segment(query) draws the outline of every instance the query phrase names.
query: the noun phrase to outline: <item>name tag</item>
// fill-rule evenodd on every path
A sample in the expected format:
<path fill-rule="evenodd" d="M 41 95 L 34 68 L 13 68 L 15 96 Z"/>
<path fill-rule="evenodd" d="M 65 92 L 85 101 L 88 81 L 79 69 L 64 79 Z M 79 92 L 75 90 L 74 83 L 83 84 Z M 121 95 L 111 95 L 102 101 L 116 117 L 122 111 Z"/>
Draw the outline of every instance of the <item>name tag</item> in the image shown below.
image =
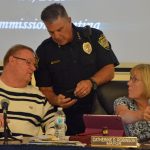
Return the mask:
<path fill-rule="evenodd" d="M 55 60 L 50 62 L 52 63 L 50 64 L 55 64 L 60 63 L 60 60 Z"/>
<path fill-rule="evenodd" d="M 106 147 L 111 148 L 109 147 L 114 148 L 136 148 L 140 147 L 140 143 L 139 145 L 137 137 L 123 137 L 107 136 L 91 136 L 91 146 L 94 147 Z"/>

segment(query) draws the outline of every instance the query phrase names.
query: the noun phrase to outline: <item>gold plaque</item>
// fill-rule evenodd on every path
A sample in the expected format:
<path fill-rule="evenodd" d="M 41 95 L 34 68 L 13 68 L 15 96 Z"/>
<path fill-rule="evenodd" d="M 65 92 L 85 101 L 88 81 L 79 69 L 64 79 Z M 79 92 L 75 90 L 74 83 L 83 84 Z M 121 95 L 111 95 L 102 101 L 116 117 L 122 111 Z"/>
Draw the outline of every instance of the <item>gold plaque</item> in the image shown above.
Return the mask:
<path fill-rule="evenodd" d="M 90 43 L 88 42 L 84 43 L 83 44 L 83 49 L 85 53 L 90 54 L 91 54 L 92 50 L 92 47 Z"/>
<path fill-rule="evenodd" d="M 91 136 L 91 146 L 96 147 L 109 147 L 113 148 L 111 147 L 116 148 L 137 148 L 141 145 L 138 142 L 138 141 L 137 137 L 120 137 L 116 136 L 118 137 L 114 136 Z"/>

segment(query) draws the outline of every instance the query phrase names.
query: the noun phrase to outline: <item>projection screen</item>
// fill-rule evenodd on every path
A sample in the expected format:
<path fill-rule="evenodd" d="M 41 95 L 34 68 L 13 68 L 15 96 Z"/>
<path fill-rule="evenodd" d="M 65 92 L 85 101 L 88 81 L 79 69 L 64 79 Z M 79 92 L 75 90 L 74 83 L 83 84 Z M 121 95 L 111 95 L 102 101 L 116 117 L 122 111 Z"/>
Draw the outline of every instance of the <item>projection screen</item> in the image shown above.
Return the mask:
<path fill-rule="evenodd" d="M 37 46 L 45 39 L 49 37 L 49 35 L 44 25 L 40 19 L 41 12 L 44 8 L 50 4 L 55 2 L 63 4 L 67 10 L 69 15 L 72 19 L 72 21 L 75 25 L 80 26 L 90 25 L 91 27 L 96 28 L 102 30 L 109 41 L 111 42 L 113 50 L 121 63 L 138 63 L 142 62 L 146 63 L 150 63 L 150 51 L 149 47 L 150 39 L 150 18 L 149 20 L 150 12 L 150 0 L 1 0 L 0 5 L 0 59 L 1 65 L 5 53 L 12 45 L 17 44 L 24 44 L 29 46 L 36 50 Z"/>

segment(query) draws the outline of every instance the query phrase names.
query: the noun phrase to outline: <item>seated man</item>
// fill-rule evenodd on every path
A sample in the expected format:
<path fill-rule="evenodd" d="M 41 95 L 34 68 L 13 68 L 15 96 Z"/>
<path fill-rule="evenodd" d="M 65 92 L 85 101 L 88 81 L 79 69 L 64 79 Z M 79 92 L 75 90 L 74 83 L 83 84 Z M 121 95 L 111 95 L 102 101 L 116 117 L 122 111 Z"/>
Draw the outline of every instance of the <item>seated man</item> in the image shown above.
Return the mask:
<path fill-rule="evenodd" d="M 43 133 L 48 134 L 54 134 L 54 112 L 53 108 L 48 102 L 41 92 L 35 87 L 34 86 L 28 84 L 31 80 L 33 72 L 36 70 L 37 64 L 38 63 L 37 58 L 34 52 L 31 48 L 24 45 L 15 45 L 9 49 L 4 58 L 4 59 L 3 63 L 4 67 L 2 74 L 0 77 L 0 102 L 3 100 L 8 100 L 9 102 L 8 113 L 7 112 L 8 120 L 8 125 L 10 129 L 10 130 L 14 136 L 20 135 L 27 136 L 35 136 L 43 134 Z M 0 125 L 1 131 L 4 131 L 2 129 L 4 125 L 3 120 L 3 118 L 1 113 L 1 118 Z M 2 113 L 2 109 L 0 105 L 0 114 L 1 112 Z"/>

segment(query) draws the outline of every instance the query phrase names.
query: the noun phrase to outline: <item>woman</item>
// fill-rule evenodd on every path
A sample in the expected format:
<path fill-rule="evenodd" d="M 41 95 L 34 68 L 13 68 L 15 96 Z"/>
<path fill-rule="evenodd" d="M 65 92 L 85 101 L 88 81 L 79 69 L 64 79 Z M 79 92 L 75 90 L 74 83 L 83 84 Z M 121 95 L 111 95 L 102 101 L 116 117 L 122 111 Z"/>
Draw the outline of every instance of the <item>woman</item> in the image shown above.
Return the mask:
<path fill-rule="evenodd" d="M 144 141 L 150 139 L 150 93 L 150 65 L 148 64 L 140 64 L 138 65 L 137 65 L 131 69 L 131 74 L 130 79 L 128 83 L 128 99 L 127 97 L 123 97 L 119 98 L 114 101 L 114 110 L 116 115 L 120 115 L 125 125 L 125 128 L 127 136 L 131 136 L 138 137 L 139 141 Z"/>

